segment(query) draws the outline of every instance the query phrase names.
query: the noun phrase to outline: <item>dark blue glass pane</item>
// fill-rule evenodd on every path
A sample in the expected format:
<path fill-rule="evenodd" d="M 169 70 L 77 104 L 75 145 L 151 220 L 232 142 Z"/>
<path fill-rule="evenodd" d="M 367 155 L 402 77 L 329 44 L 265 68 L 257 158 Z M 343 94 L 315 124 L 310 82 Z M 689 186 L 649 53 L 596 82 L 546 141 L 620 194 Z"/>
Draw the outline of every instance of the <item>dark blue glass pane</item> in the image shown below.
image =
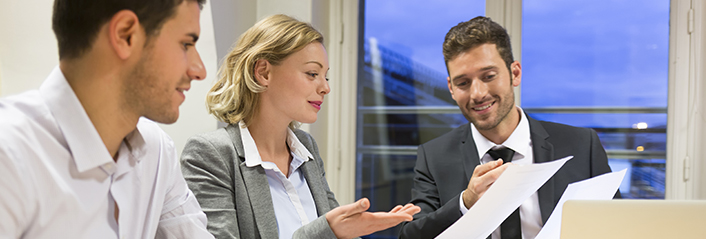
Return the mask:
<path fill-rule="evenodd" d="M 365 1 L 364 40 L 362 44 L 364 52 L 363 71 L 359 79 L 359 105 L 365 106 L 384 105 L 405 106 L 428 105 L 455 105 L 448 90 L 446 80 L 447 75 L 442 53 L 442 45 L 445 34 L 452 27 L 459 23 L 484 14 L 485 4 L 484 0 L 462 1 L 430 1 L 413 0 L 409 1 Z"/>
<path fill-rule="evenodd" d="M 369 211 L 388 211 L 397 205 L 403 205 L 411 200 L 411 192 L 410 190 L 413 186 L 414 167 L 416 162 L 416 155 L 389 155 L 367 154 L 359 154 L 357 164 L 356 198 L 367 197 L 371 203 Z M 375 233 L 364 238 L 398 238 L 399 227 L 394 227 L 389 229 Z"/>
<path fill-rule="evenodd" d="M 653 0 L 636 2 L 619 0 L 592 1 L 588 0 L 567 1 L 557 0 L 523 0 L 522 57 L 523 75 L 521 100 L 523 108 L 566 107 L 650 107 L 667 108 L 669 16 L 669 0 Z M 634 113 L 602 114 L 582 114 L 540 113 L 530 115 L 538 119 L 583 127 L 595 128 L 605 149 L 617 153 L 656 153 L 645 159 L 636 159 L 634 154 L 630 159 L 613 158 L 608 161 L 614 171 L 628 169 L 621 191 L 624 198 L 664 198 L 665 159 L 653 159 L 666 151 L 666 131 L 667 115 L 663 113 L 647 114 Z"/>
<path fill-rule="evenodd" d="M 442 135 L 463 124 L 467 124 L 469 122 L 460 114 L 366 114 L 362 115 L 362 145 L 380 145 L 409 146 L 417 146 Z"/>
<path fill-rule="evenodd" d="M 450 28 L 461 22 L 469 20 L 474 17 L 485 14 L 485 0 L 466 0 L 462 1 L 452 0 L 429 1 L 419 0 L 392 1 L 383 0 L 381 1 L 365 1 L 364 38 L 368 39 L 373 38 L 377 39 L 378 44 L 396 53 L 409 58 L 412 62 L 430 69 L 442 74 L 445 81 L 446 71 L 442 54 L 442 45 L 444 37 Z"/>
<path fill-rule="evenodd" d="M 522 57 L 523 72 L 522 91 L 522 106 L 527 107 L 570 106 L 591 106 L 666 107 L 667 100 L 669 18 L 669 0 L 632 1 L 616 0 L 578 0 L 574 1 L 554 0 L 524 0 L 523 4 Z"/>
<path fill-rule="evenodd" d="M 648 159 L 636 160 L 614 159 L 609 159 L 609 164 L 613 171 L 619 171 L 627 168 L 627 172 L 619 189 L 623 198 L 633 198 L 638 199 L 642 198 L 647 199 L 664 199 L 665 195 L 665 181 L 666 163 L 665 159 Z"/>

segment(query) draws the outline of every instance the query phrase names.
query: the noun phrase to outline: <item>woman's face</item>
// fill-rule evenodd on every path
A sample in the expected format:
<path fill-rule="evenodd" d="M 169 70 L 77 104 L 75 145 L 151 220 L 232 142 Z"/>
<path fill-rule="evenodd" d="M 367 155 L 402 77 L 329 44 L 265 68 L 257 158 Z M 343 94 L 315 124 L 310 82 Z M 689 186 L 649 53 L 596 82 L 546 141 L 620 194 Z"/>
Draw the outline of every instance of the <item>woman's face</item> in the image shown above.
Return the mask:
<path fill-rule="evenodd" d="M 269 81 L 268 87 L 263 96 L 263 103 L 262 107 L 270 107 L 275 110 L 275 115 L 281 115 L 286 118 L 288 122 L 293 120 L 304 123 L 312 123 L 316 121 L 317 115 L 324 101 L 324 95 L 328 94 L 330 91 L 326 76 L 329 68 L 327 55 L 324 47 L 321 43 L 315 42 L 307 45 L 303 49 L 292 54 L 286 58 L 278 65 L 273 65 L 268 75 Z"/>

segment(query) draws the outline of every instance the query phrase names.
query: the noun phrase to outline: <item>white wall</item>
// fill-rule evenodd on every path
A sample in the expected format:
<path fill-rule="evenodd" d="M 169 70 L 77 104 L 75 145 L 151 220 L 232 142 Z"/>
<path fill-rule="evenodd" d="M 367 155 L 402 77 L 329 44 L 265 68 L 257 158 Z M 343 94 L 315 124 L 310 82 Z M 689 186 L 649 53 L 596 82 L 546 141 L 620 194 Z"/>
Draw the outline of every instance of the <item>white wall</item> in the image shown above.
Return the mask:
<path fill-rule="evenodd" d="M 58 63 L 58 53 L 57 44 L 51 28 L 51 17 L 53 0 L 25 0 L 21 1 L 0 1 L 0 96 L 5 96 L 20 93 L 27 90 L 38 88 L 45 78 Z"/>
<path fill-rule="evenodd" d="M 29 90 L 38 88 L 45 78 L 58 63 L 58 53 L 56 40 L 51 27 L 51 19 L 53 0 L 14 0 L 0 2 L 0 54 L 0 97 L 15 94 Z M 192 89 L 186 93 L 187 99 L 180 108 L 180 119 L 174 124 L 161 126 L 172 138 L 180 153 L 188 137 L 200 132 L 210 131 L 216 129 L 216 120 L 207 114 L 205 106 L 205 95 L 216 77 L 217 59 L 210 4 L 208 2 L 201 13 L 201 33 L 200 38 L 196 46 L 206 67 L 208 74 L 205 80 L 192 82 Z"/>

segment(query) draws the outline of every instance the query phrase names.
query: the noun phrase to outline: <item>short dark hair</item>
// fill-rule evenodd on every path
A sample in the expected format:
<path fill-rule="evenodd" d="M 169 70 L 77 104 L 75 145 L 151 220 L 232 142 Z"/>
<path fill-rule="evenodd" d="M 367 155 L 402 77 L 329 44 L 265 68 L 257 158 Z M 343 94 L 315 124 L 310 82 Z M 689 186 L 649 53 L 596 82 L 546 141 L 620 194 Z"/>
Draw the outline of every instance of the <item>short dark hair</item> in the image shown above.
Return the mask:
<path fill-rule="evenodd" d="M 449 30 L 445 37 L 443 45 L 443 54 L 445 63 L 448 70 L 448 62 L 458 55 L 475 47 L 486 43 L 495 44 L 498 52 L 505 63 L 510 72 L 510 66 L 514 60 L 512 53 L 510 38 L 506 30 L 501 26 L 487 17 L 479 16 L 468 21 L 460 23 Z"/>
<path fill-rule="evenodd" d="M 156 35 L 162 27 L 163 23 L 175 15 L 176 9 L 184 0 L 55 0 L 53 9 L 52 28 L 57 38 L 60 59 L 66 59 L 77 58 L 91 48 L 100 28 L 113 17 L 113 15 L 122 10 L 128 10 L 132 11 L 136 14 L 148 37 Z M 197 2 L 201 8 L 206 0 L 186 0 Z"/>

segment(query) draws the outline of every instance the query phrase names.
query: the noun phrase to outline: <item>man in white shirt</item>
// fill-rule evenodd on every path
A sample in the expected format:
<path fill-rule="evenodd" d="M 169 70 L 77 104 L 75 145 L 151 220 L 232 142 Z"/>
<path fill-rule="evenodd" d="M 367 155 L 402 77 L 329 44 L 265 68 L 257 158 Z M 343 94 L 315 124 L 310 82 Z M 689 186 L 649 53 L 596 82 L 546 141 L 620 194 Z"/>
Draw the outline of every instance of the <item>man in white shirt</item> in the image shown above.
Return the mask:
<path fill-rule="evenodd" d="M 206 217 L 182 176 L 173 142 L 154 122 L 174 123 L 179 115 L 178 107 L 183 101 L 191 81 L 204 79 L 206 74 L 203 64 L 194 46 L 200 33 L 199 16 L 204 0 L 161 1 L 143 0 L 56 0 L 54 7 L 53 28 L 58 40 L 60 63 L 38 89 L 0 100 L 0 238 L 213 238 L 206 230 Z"/>
<path fill-rule="evenodd" d="M 519 86 L 522 78 L 521 64 L 513 59 L 509 36 L 501 26 L 486 17 L 477 17 L 449 29 L 443 44 L 443 52 L 448 72 L 448 87 L 452 97 L 469 122 L 419 147 L 411 202 L 421 208 L 421 212 L 414 216 L 414 221 L 403 223 L 400 238 L 433 238 L 450 226 L 470 209 L 509 165 L 502 163 L 507 162 L 518 165 L 547 162 L 570 155 L 574 156 L 536 192 L 522 203 L 489 237 L 493 239 L 530 239 L 536 236 L 553 210 L 568 184 L 609 172 L 606 154 L 594 130 L 535 120 L 524 113 L 521 108 L 515 105 L 513 88 Z"/>

